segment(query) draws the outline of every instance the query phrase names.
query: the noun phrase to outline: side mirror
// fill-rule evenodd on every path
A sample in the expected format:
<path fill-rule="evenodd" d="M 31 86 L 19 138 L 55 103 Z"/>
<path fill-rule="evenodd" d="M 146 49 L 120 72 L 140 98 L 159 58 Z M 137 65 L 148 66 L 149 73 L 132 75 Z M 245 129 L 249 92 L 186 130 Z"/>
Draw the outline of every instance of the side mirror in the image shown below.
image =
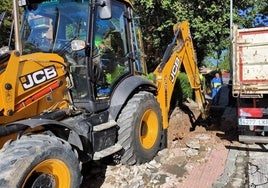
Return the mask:
<path fill-rule="evenodd" d="M 10 53 L 10 50 L 8 46 L 3 46 L 5 47 L 1 47 L 0 50 L 0 56 L 4 55 L 5 54 Z"/>
<path fill-rule="evenodd" d="M 86 46 L 84 41 L 82 40 L 73 40 L 71 43 L 71 49 L 74 51 L 78 51 L 84 49 L 85 47 Z"/>
<path fill-rule="evenodd" d="M 27 4 L 26 0 L 18 0 L 18 5 L 21 7 L 27 5 Z"/>
<path fill-rule="evenodd" d="M 98 0 L 98 6 L 99 4 L 98 9 L 99 15 L 101 19 L 110 19 L 112 15 L 111 10 L 111 1 L 109 0 Z"/>

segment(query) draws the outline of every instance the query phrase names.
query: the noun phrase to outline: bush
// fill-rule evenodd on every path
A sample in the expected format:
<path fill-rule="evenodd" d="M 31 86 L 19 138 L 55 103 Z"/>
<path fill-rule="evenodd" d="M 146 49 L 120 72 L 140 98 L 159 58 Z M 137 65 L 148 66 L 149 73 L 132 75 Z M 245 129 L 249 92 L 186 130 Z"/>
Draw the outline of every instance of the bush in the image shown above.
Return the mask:
<path fill-rule="evenodd" d="M 177 79 L 177 82 L 179 82 L 181 90 L 181 95 L 182 101 L 184 101 L 188 98 L 194 99 L 193 98 L 193 91 L 190 84 L 188 77 L 185 73 L 180 73 Z"/>
<path fill-rule="evenodd" d="M 186 74 L 186 73 L 181 72 L 177 78 L 177 80 L 174 89 L 173 94 L 171 100 L 171 110 L 175 108 L 177 106 L 181 106 L 184 101 L 186 101 L 187 98 L 189 98 L 193 99 L 193 91 L 190 85 L 190 83 L 187 75 Z"/>

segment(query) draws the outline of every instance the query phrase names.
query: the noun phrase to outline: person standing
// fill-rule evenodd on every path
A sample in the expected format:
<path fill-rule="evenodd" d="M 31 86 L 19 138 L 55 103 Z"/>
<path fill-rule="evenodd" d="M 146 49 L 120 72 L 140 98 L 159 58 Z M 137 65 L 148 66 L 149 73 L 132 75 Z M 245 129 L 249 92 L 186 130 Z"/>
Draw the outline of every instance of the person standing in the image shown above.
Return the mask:
<path fill-rule="evenodd" d="M 217 105 L 219 98 L 219 93 L 218 93 L 221 87 L 223 82 L 221 76 L 220 78 L 220 74 L 217 72 L 216 74 L 215 72 L 215 77 L 211 80 L 212 94 L 212 104 L 216 104 Z"/>

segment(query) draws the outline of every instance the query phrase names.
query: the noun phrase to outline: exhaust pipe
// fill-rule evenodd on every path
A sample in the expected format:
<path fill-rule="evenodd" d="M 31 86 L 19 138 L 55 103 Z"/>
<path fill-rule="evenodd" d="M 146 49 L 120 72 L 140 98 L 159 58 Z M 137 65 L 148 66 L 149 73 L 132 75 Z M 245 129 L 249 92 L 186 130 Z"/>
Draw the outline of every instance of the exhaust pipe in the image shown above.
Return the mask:
<path fill-rule="evenodd" d="M 19 11 L 18 0 L 13 0 L 13 12 L 14 26 L 15 42 L 15 50 L 19 52 L 21 55 L 22 49 L 21 40 L 19 31 L 20 27 L 19 20 Z"/>

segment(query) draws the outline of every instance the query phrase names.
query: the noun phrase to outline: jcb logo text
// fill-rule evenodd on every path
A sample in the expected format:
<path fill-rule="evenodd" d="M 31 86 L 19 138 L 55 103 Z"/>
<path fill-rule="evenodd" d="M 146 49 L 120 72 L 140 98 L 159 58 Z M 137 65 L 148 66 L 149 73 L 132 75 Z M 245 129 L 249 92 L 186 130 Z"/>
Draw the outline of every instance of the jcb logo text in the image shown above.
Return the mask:
<path fill-rule="evenodd" d="M 56 77 L 57 75 L 57 74 L 56 70 L 54 66 L 50 66 L 32 73 L 25 75 L 21 77 L 20 76 L 20 80 L 24 89 L 26 90 L 31 88 L 44 82 L 51 79 Z"/>
<path fill-rule="evenodd" d="M 171 82 L 174 83 L 174 81 L 175 81 L 178 70 L 179 70 L 180 62 L 179 58 L 176 58 L 171 71 L 170 78 Z"/>

